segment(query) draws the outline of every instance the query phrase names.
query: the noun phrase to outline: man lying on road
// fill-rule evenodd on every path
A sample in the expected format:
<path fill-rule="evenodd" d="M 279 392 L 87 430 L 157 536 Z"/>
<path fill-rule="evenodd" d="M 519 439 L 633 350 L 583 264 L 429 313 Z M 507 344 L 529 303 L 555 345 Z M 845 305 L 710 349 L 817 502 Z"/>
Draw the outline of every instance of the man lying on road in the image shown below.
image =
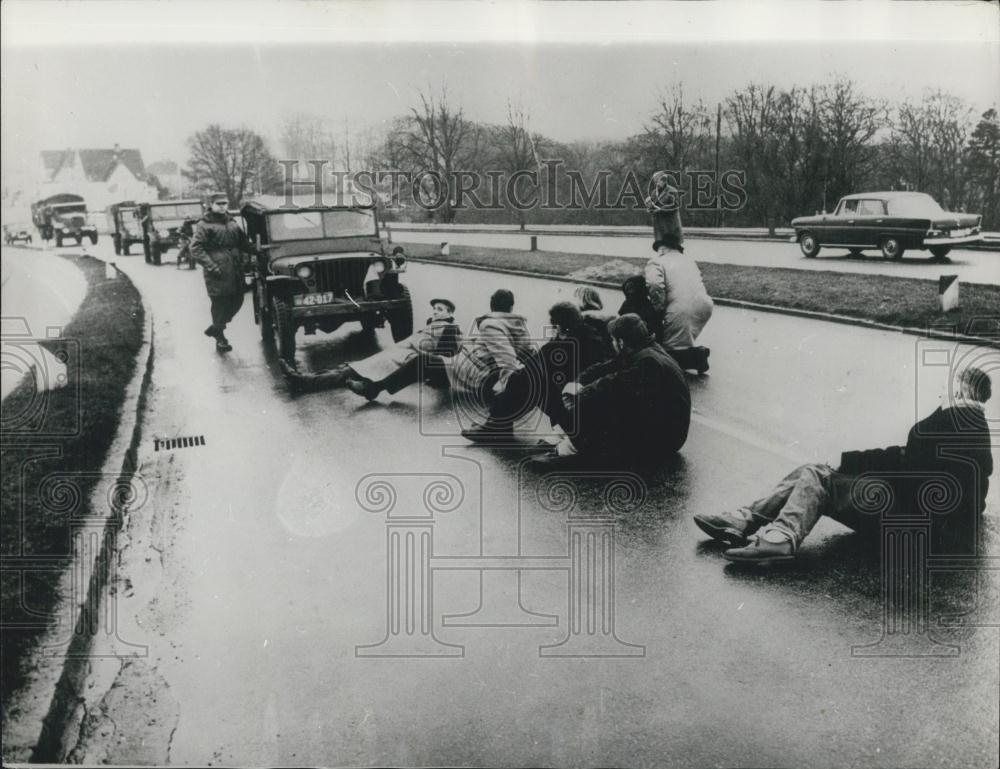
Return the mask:
<path fill-rule="evenodd" d="M 732 513 L 693 516 L 697 526 L 714 539 L 731 546 L 723 556 L 734 562 L 764 564 L 793 559 L 803 541 L 824 514 L 860 533 L 868 539 L 879 537 L 884 516 L 894 515 L 923 516 L 931 520 L 931 551 L 952 554 L 976 554 L 976 537 L 993 468 L 990 433 L 983 406 L 991 396 L 991 381 L 982 370 L 970 366 L 959 374 L 954 402 L 947 408 L 940 408 L 911 428 L 905 447 L 843 453 L 839 470 L 824 464 L 803 465 L 788 475 L 766 496 Z M 884 510 L 857 509 L 882 496 L 895 506 Z"/>

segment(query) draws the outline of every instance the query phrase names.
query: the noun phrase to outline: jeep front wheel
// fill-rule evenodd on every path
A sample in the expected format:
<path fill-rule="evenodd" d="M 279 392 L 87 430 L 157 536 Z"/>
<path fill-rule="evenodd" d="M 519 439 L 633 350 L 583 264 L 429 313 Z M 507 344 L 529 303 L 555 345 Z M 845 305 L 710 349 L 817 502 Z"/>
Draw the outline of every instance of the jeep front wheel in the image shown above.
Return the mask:
<path fill-rule="evenodd" d="M 800 248 L 804 256 L 808 258 L 812 258 L 816 257 L 820 250 L 820 246 L 815 236 L 810 232 L 805 232 L 800 236 L 799 241 Z"/>
<path fill-rule="evenodd" d="M 92 245 L 96 245 L 98 240 L 98 237 L 96 233 L 93 233 L 89 235 L 90 242 Z"/>
<path fill-rule="evenodd" d="M 295 335 L 296 329 L 291 311 L 287 304 L 276 296 L 271 303 L 271 321 L 273 342 L 280 358 L 290 365 L 294 365 L 295 350 L 296 346 Z"/>
<path fill-rule="evenodd" d="M 258 293 L 255 289 L 252 294 L 252 300 L 255 317 L 259 325 L 259 331 L 262 339 L 265 343 L 269 343 L 273 341 L 273 333 L 272 314 L 271 307 L 266 302 L 262 303 Z"/>
<path fill-rule="evenodd" d="M 387 315 L 391 327 L 392 337 L 394 342 L 398 342 L 412 335 L 413 331 L 413 314 L 412 303 L 408 289 L 402 285 L 401 292 L 400 304 Z"/>

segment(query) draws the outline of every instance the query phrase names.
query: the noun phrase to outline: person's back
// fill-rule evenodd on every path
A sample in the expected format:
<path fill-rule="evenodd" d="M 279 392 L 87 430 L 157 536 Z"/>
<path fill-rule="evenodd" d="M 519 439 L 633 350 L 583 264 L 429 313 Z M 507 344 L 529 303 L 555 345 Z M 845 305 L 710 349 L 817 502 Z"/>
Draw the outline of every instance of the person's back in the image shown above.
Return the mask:
<path fill-rule="evenodd" d="M 627 315 L 618 321 L 633 317 L 648 337 L 643 341 L 637 341 L 611 361 L 591 368 L 581 376 L 580 409 L 580 450 L 639 463 L 663 458 L 678 451 L 686 441 L 690 424 L 691 402 L 690 392 L 684 373 L 662 347 L 650 339 L 644 323 L 637 316 Z"/>
<path fill-rule="evenodd" d="M 712 314 L 714 305 L 704 285 L 700 271 L 695 261 L 679 252 L 661 249 L 657 255 L 650 259 L 645 268 L 645 277 L 654 306 L 662 308 L 664 319 L 663 346 L 669 348 L 690 348 Z"/>

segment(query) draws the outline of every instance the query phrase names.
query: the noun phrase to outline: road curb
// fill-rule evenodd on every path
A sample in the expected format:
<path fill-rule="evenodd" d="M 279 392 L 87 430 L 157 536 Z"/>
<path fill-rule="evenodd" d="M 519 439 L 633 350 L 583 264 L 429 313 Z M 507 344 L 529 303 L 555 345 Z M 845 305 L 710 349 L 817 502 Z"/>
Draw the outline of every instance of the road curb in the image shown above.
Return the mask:
<path fill-rule="evenodd" d="M 1000 349 L 1000 339 L 972 336 L 945 331 L 898 326 L 854 317 L 795 308 L 782 307 L 720 297 L 711 297 L 716 305 L 792 316 L 856 326 L 874 330 L 898 332 L 931 339 L 943 339 L 954 342 L 978 346 L 986 346 Z M 408 261 L 429 263 L 446 266 L 549 280 L 579 285 L 581 284 L 604 288 L 620 289 L 620 284 L 607 281 L 572 278 L 565 276 L 507 268 L 468 264 L 425 257 L 408 257 Z"/>
<path fill-rule="evenodd" d="M 40 656 L 36 675 L 19 698 L 19 721 L 41 725 L 37 738 L 9 746 L 12 750 L 4 755 L 5 762 L 29 760 L 34 763 L 60 763 L 64 760 L 69 727 L 82 718 L 82 687 L 89 670 L 89 655 L 93 638 L 92 627 L 103 629 L 101 603 L 113 569 L 118 533 L 128 512 L 128 499 L 115 492 L 108 505 L 107 484 L 98 484 L 90 496 L 89 507 L 92 512 L 107 511 L 100 525 L 100 539 L 96 554 L 88 556 L 79 538 L 75 541 L 72 562 L 60 582 L 60 603 L 66 615 L 76 619 L 72 639 L 62 655 Z M 137 367 L 127 387 L 117 431 L 101 470 L 103 478 L 113 478 L 114 489 L 130 489 L 138 466 L 138 449 L 142 436 L 142 419 L 152 378 L 155 344 L 152 316 L 144 302 L 143 340 L 136 358 Z M 41 640 L 40 648 L 59 646 L 55 627 Z M 73 585 L 87 585 L 85 595 L 79 601 Z M 141 292 L 124 272 L 115 268 L 119 279 L 129 280 L 142 299 Z"/>

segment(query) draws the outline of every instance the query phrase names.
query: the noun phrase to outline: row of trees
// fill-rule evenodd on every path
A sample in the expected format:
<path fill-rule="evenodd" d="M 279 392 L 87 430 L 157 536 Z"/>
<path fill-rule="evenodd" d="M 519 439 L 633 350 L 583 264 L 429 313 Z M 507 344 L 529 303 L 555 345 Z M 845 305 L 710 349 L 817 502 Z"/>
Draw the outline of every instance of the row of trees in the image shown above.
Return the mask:
<path fill-rule="evenodd" d="M 830 209 L 843 194 L 873 189 L 913 189 L 931 193 L 945 209 L 982 212 L 985 228 L 1000 228 L 1000 119 L 995 108 L 977 117 L 965 102 L 941 91 L 927 92 L 921 100 L 893 105 L 865 94 L 849 79 L 785 90 L 770 85 L 748 84 L 715 106 L 687 99 L 680 84 L 665 90 L 640 133 L 619 142 L 561 142 L 533 131 L 528 110 L 508 99 L 505 122 L 499 126 L 471 120 L 446 90 L 421 92 L 419 104 L 378 130 L 334 130 L 327 121 L 301 114 L 287 120 L 279 140 L 283 159 L 325 159 L 341 171 L 410 172 L 434 171 L 453 181 L 458 173 L 521 175 L 514 192 L 524 200 L 534 187 L 537 201 L 582 202 L 603 175 L 610 201 L 629 187 L 629 176 L 646 181 L 656 169 L 675 170 L 681 189 L 690 189 L 683 215 L 686 223 L 707 225 L 782 226 L 798 215 Z M 196 185 L 224 189 L 236 200 L 251 192 L 282 192 L 281 170 L 263 138 L 248 129 L 227 129 L 214 125 L 191 137 L 187 175 Z M 387 217 L 444 221 L 546 223 L 645 224 L 646 213 L 632 205 L 616 209 L 592 204 L 578 207 L 537 206 L 525 209 L 507 205 L 501 210 L 460 209 L 454 190 L 434 212 L 413 205 L 412 189 L 385 187 L 384 194 L 394 196 Z M 695 171 L 722 174 L 731 168 L 745 173 L 745 204 L 738 210 L 694 210 Z M 548 159 L 562 160 L 557 170 L 545 164 Z M 537 183 L 524 176 L 538 171 Z"/>

